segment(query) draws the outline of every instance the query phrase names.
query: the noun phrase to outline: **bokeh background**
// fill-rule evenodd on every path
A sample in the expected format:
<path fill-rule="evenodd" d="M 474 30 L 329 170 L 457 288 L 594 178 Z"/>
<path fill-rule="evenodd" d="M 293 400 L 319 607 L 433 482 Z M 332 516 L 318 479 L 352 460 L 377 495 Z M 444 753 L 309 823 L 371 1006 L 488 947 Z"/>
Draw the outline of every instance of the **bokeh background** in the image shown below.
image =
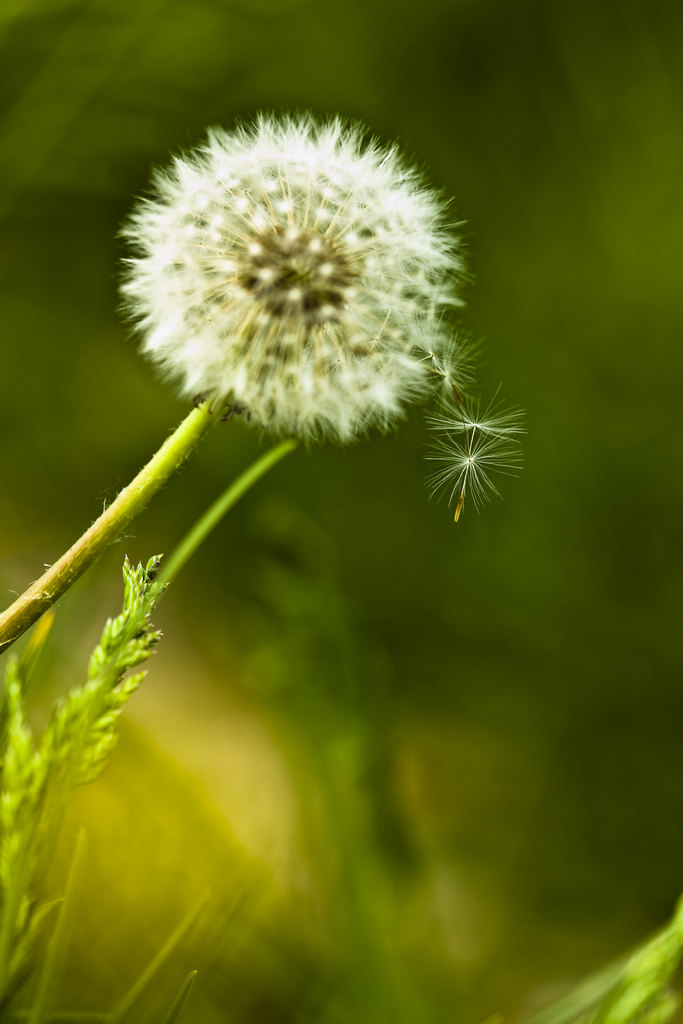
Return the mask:
<path fill-rule="evenodd" d="M 331 0 L 4 0 L 0 14 L 1 401 L 0 580 L 5 603 L 61 552 L 138 469 L 186 410 L 141 359 L 117 312 L 121 222 L 156 164 L 201 139 L 205 128 L 264 110 L 306 109 L 355 117 L 401 145 L 455 201 L 470 256 L 465 327 L 486 342 L 480 383 L 527 409 L 526 467 L 520 479 L 503 481 L 504 499 L 454 525 L 447 506 L 428 502 L 424 485 L 426 429 L 419 409 L 398 431 L 348 448 L 320 447 L 292 455 L 233 511 L 181 575 L 155 616 L 166 635 L 145 684 L 127 711 L 121 742 L 103 779 L 79 793 L 50 886 L 59 894 L 76 824 L 90 835 L 87 875 L 60 999 L 66 1009 L 108 1009 L 197 899 L 209 890 L 208 906 L 137 1010 L 136 1020 L 156 1020 L 191 967 L 200 972 L 185 1018 L 190 1022 L 474 1022 L 500 1010 L 508 1019 L 531 1012 L 664 922 L 683 883 L 680 386 L 683 363 L 683 11 L 675 0 L 556 4 L 533 0 Z M 266 442 L 235 421 L 218 428 L 128 534 L 63 601 L 32 697 L 37 723 L 54 696 L 80 681 L 104 617 L 118 608 L 120 560 L 170 550 L 207 505 Z"/>

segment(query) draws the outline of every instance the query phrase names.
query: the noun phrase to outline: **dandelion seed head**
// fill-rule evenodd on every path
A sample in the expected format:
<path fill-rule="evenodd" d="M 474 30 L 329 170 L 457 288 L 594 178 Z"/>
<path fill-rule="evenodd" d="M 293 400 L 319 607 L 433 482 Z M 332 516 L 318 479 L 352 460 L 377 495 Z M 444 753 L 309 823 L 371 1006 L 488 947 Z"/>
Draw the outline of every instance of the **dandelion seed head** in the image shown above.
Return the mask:
<path fill-rule="evenodd" d="M 457 243 L 447 225 L 443 200 L 403 161 L 396 149 L 366 141 L 364 130 L 337 119 L 319 123 L 307 116 L 262 117 L 233 131 L 211 130 L 204 145 L 156 174 L 154 196 L 139 203 L 124 231 L 136 250 L 128 265 L 122 292 L 143 337 L 142 350 L 188 395 L 204 392 L 246 408 L 256 422 L 272 431 L 349 440 L 370 426 L 387 426 L 403 413 L 406 404 L 424 394 L 434 380 L 426 350 L 442 363 L 450 360 L 442 319 L 447 307 L 459 304 L 456 288 L 462 269 Z"/>

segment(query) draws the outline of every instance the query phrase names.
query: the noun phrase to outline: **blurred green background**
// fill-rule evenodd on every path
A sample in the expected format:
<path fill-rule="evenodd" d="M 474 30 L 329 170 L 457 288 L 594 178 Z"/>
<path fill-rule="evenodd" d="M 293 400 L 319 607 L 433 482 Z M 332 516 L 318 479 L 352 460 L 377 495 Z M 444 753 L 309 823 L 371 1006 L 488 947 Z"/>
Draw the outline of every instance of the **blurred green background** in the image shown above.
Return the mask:
<path fill-rule="evenodd" d="M 117 311 L 121 222 L 156 164 L 201 139 L 205 128 L 263 110 L 307 109 L 359 118 L 427 169 L 433 184 L 456 197 L 473 275 L 463 322 L 486 342 L 481 384 L 527 409 L 526 470 L 503 485 L 504 501 L 454 523 L 446 506 L 428 502 L 423 482 L 426 433 L 420 409 L 395 433 L 347 448 L 319 447 L 292 455 L 231 514 L 179 578 L 155 616 L 166 635 L 104 779 L 79 794 L 64 840 L 66 857 L 76 822 L 86 823 L 90 850 L 86 887 L 61 1002 L 71 1009 L 107 1009 L 197 898 L 210 887 L 210 905 L 135 1018 L 152 1021 L 191 967 L 200 971 L 187 1022 L 477 1022 L 496 1010 L 510 1017 L 534 1010 L 581 976 L 631 946 L 666 918 L 683 883 L 683 696 L 680 663 L 682 486 L 679 401 L 683 353 L 683 11 L 676 1 L 552 4 L 538 0 L 393 0 L 233 0 L 4 0 L 0 16 L 0 168 L 2 348 L 1 399 L 0 580 L 5 603 L 61 552 L 131 477 L 186 411 L 138 355 Z M 34 701 L 37 710 L 83 677 L 88 650 L 119 601 L 120 560 L 170 550 L 203 509 L 264 446 L 256 431 L 231 422 L 216 430 L 120 544 L 63 600 Z M 61 892 L 64 864 L 50 884 Z"/>

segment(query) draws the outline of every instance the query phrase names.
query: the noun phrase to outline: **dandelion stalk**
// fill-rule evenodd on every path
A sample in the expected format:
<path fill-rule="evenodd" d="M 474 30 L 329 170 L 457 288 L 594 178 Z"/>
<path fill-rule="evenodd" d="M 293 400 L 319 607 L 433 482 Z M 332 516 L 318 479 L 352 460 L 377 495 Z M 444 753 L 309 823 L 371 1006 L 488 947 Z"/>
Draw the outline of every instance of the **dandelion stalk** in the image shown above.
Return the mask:
<path fill-rule="evenodd" d="M 8 648 L 53 605 L 102 553 L 107 547 L 116 541 L 185 460 L 201 439 L 220 418 L 222 408 L 203 403 L 192 410 L 146 465 L 84 534 L 34 583 L 0 616 L 0 653 Z"/>
<path fill-rule="evenodd" d="M 258 482 L 267 472 L 283 458 L 297 447 L 297 441 L 291 439 L 283 442 L 271 449 L 255 462 L 236 479 L 207 510 L 187 534 L 170 557 L 159 577 L 161 583 L 165 584 L 174 578 L 221 519 L 254 484 Z"/>

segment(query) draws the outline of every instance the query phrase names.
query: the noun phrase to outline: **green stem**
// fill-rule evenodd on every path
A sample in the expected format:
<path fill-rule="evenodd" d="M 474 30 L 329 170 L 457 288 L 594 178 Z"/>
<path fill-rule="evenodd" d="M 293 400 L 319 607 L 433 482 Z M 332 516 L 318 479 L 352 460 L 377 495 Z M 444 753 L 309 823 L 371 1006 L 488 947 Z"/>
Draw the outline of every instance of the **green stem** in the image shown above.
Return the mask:
<path fill-rule="evenodd" d="M 294 440 L 286 440 L 268 451 L 237 478 L 210 507 L 186 535 L 169 558 L 159 577 L 160 582 L 166 583 L 176 576 L 207 536 L 212 531 L 222 518 L 251 487 L 285 456 L 296 448 L 298 442 Z"/>
<path fill-rule="evenodd" d="M 119 538 L 133 519 L 139 514 L 185 460 L 211 426 L 220 419 L 221 408 L 205 403 L 193 409 L 140 472 L 74 545 L 14 602 L 0 617 L 0 653 L 8 648 L 46 611 L 54 604 L 98 557 L 105 549 Z"/>

